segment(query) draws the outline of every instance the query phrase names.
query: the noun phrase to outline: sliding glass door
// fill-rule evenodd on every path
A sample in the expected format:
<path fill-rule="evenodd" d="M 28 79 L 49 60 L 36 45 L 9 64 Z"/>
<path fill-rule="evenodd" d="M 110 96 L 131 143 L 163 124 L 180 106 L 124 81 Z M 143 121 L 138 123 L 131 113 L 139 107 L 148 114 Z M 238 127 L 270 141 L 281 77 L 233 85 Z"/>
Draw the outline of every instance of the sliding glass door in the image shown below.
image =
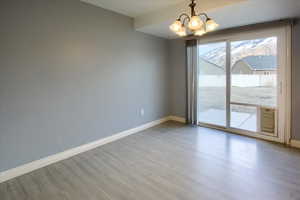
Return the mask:
<path fill-rule="evenodd" d="M 198 46 L 198 103 L 197 107 L 199 124 L 211 127 L 221 128 L 242 134 L 251 135 L 268 139 L 272 137 L 282 141 L 284 136 L 285 116 L 286 89 L 284 79 L 286 72 L 285 64 L 287 63 L 286 54 L 286 34 L 284 29 L 275 29 L 277 30 L 248 34 L 240 34 L 235 37 L 234 36 L 221 38 L 217 42 L 201 40 Z M 277 135 L 279 131 L 282 135 Z"/>
<path fill-rule="evenodd" d="M 216 43 L 211 43 L 207 44 L 199 45 L 199 57 L 198 64 L 199 62 L 198 75 L 198 116 L 199 122 L 221 126 L 226 126 L 226 67 L 226 42 L 220 42 Z M 214 52 L 218 52 L 218 56 L 215 56 Z"/>

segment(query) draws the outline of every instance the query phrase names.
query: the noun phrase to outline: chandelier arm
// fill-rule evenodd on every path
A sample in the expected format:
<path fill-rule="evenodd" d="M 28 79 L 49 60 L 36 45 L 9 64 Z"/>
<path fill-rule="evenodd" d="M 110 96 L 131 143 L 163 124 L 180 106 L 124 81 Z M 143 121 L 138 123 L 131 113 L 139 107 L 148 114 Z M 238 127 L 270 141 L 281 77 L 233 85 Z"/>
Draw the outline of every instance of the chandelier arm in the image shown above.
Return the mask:
<path fill-rule="evenodd" d="M 205 16 L 206 20 L 209 19 L 208 15 L 205 13 L 199 13 L 198 16 L 200 17 L 201 16 Z"/>
<path fill-rule="evenodd" d="M 184 13 L 182 14 L 178 17 L 178 21 L 179 19 L 181 22 L 182 17 L 186 16 L 185 17 L 183 20 L 184 22 L 187 17 L 190 21 L 190 18 L 188 14 Z"/>
<path fill-rule="evenodd" d="M 189 17 L 185 17 L 182 22 L 183 25 L 185 25 L 186 21 L 186 19 L 188 23 L 190 21 L 190 17 L 188 16 Z"/>

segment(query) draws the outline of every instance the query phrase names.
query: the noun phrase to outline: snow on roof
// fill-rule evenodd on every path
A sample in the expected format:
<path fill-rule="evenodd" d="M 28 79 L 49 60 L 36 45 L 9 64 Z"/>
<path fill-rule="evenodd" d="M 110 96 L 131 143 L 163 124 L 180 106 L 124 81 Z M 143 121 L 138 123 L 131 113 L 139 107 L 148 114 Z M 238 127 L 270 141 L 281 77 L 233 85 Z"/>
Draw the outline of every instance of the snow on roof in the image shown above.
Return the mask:
<path fill-rule="evenodd" d="M 250 66 L 252 70 L 276 70 L 277 66 L 277 61 L 276 56 L 270 55 L 266 55 L 268 56 L 261 55 L 263 56 L 248 56 L 244 58 L 240 59 L 242 60 Z"/>

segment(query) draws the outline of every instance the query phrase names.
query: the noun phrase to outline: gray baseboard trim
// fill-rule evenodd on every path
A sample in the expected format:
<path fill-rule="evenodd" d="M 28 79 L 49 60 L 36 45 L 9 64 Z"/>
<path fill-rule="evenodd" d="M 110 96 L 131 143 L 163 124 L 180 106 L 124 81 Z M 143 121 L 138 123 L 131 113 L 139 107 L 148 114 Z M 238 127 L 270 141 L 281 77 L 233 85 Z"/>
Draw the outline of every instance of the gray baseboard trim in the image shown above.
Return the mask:
<path fill-rule="evenodd" d="M 176 121 L 176 122 L 185 123 L 186 122 L 185 118 L 176 116 L 169 116 L 169 120 Z"/>
<path fill-rule="evenodd" d="M 290 146 L 292 147 L 299 148 L 300 148 L 300 140 L 291 140 Z"/>

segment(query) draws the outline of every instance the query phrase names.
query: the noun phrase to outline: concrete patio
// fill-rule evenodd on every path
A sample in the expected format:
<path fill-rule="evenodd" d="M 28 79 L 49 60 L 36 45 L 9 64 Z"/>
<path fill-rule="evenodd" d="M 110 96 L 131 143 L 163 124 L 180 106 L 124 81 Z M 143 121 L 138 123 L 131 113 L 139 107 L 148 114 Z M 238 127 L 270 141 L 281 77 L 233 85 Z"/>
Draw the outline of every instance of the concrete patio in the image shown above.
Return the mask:
<path fill-rule="evenodd" d="M 256 113 L 236 112 L 232 111 L 234 112 L 231 112 L 231 127 L 255 132 L 257 131 L 257 117 Z M 199 122 L 215 125 L 224 126 L 226 126 L 226 114 L 225 110 L 211 108 L 201 112 L 198 112 L 198 116 Z"/>

